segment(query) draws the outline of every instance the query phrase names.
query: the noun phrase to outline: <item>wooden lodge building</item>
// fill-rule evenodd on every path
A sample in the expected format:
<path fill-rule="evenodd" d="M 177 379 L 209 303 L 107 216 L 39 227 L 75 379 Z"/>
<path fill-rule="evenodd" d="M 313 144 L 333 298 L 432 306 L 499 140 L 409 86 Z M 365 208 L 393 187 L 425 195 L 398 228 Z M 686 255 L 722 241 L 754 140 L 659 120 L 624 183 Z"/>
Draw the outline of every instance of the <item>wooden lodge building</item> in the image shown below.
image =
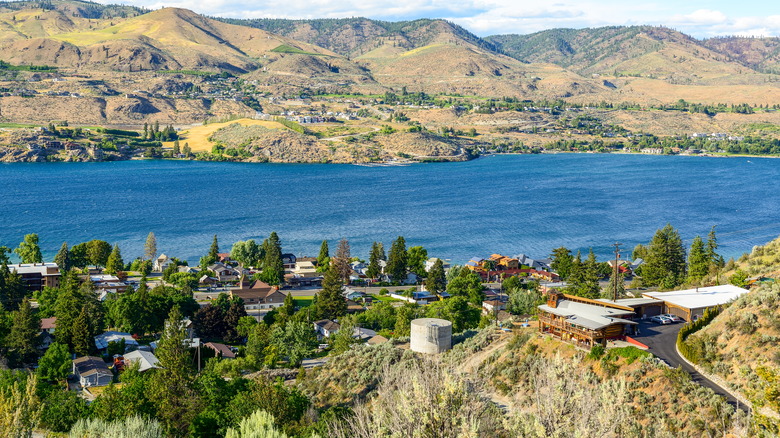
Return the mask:
<path fill-rule="evenodd" d="M 636 317 L 636 308 L 615 303 L 599 301 L 576 296 L 566 295 L 554 290 L 548 294 L 547 303 L 539 306 L 539 333 L 548 334 L 583 347 L 589 348 L 598 343 L 606 346 L 607 340 L 622 337 L 631 331 L 630 327 L 638 324 L 630 319 Z"/>

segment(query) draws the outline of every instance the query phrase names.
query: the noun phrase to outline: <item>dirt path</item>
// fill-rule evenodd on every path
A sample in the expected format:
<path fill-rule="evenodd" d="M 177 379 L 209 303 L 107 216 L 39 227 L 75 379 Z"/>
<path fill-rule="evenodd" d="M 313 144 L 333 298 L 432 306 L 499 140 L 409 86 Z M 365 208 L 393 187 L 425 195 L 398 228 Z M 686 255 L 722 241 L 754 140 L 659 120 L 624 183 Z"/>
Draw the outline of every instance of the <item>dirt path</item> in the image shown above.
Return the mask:
<path fill-rule="evenodd" d="M 466 374 L 474 375 L 479 367 L 490 355 L 506 346 L 513 334 L 498 334 L 499 338 L 484 349 L 476 353 L 456 368 L 460 372 Z M 509 410 L 513 404 L 510 397 L 499 394 L 491 386 L 485 386 L 487 397 L 500 408 L 505 411 Z"/>

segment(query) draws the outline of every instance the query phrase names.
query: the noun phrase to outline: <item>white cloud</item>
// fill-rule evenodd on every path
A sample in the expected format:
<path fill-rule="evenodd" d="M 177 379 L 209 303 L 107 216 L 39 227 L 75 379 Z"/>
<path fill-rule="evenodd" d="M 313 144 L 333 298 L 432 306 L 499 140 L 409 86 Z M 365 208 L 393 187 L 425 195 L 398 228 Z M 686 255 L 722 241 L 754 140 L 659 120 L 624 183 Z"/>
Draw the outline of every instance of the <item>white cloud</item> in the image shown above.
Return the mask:
<path fill-rule="evenodd" d="M 762 14 L 767 8 L 763 1 L 751 6 L 751 0 L 744 0 L 739 6 L 715 0 L 692 0 L 683 4 L 677 0 L 656 0 L 648 2 L 627 2 L 623 0 L 560 0 L 551 2 L 520 0 L 378 0 L 267 0 L 260 2 L 248 2 L 244 0 L 98 0 L 104 3 L 122 3 L 156 9 L 165 6 L 187 8 L 203 14 L 236 18 L 334 18 L 362 16 L 375 19 L 394 20 L 424 18 L 445 18 L 460 24 L 478 35 L 506 33 L 528 33 L 559 27 L 581 28 L 614 25 L 665 25 L 698 37 L 739 34 L 748 35 L 780 36 L 780 16 L 767 16 Z"/>

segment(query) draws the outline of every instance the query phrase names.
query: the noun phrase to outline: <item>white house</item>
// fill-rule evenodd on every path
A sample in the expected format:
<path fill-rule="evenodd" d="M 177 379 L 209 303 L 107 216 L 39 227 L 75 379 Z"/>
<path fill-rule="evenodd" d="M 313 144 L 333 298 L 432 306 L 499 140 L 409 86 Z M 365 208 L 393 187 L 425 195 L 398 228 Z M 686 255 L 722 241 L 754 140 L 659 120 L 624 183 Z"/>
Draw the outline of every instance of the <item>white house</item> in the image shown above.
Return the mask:
<path fill-rule="evenodd" d="M 153 270 L 157 272 L 162 272 L 170 266 L 173 262 L 167 255 L 163 254 L 157 257 L 153 264 Z"/>

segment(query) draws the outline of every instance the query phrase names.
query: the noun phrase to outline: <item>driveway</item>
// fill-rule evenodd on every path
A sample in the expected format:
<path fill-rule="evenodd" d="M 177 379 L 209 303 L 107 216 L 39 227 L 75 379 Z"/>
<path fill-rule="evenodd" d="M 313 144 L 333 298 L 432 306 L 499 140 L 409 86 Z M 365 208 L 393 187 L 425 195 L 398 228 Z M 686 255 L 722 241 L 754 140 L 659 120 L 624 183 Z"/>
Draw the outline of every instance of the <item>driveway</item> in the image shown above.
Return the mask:
<path fill-rule="evenodd" d="M 649 351 L 672 367 L 682 367 L 683 370 L 689 373 L 693 381 L 702 386 L 712 389 L 715 393 L 724 397 L 730 404 L 747 412 L 747 407 L 740 403 L 731 395 L 721 387 L 704 377 L 689 364 L 680 357 L 676 350 L 676 342 L 678 333 L 684 323 L 661 325 L 651 322 L 640 322 L 640 334 L 631 337 L 651 348 Z"/>

